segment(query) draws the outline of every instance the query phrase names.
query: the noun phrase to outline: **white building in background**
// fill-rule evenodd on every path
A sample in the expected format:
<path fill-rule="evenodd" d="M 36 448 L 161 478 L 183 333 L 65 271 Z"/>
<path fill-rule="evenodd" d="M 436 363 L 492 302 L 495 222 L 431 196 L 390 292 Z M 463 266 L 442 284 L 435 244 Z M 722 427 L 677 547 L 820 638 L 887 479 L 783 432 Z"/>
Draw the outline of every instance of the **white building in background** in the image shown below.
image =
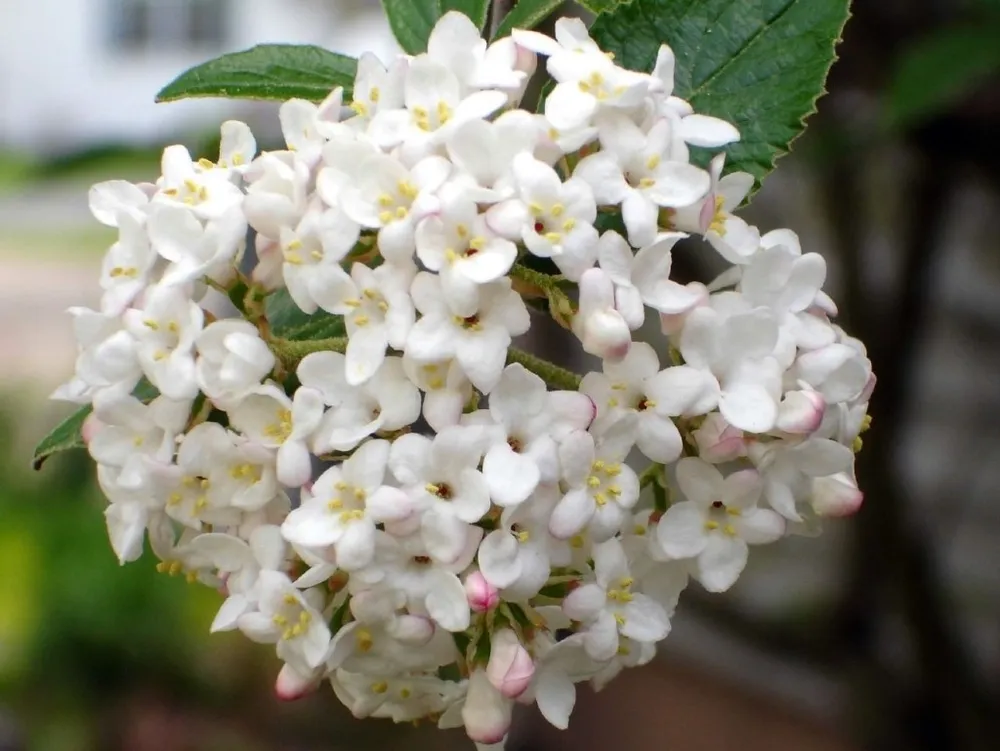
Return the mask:
<path fill-rule="evenodd" d="M 61 152 L 107 142 L 158 142 L 178 134 L 211 127 L 225 117 L 250 117 L 270 110 L 260 105 L 209 100 L 154 104 L 157 91 L 185 69 L 226 52 L 239 51 L 263 42 L 310 43 L 355 56 L 368 48 L 385 58 L 397 51 L 378 0 L 0 0 L 0 148 L 17 148 L 40 152 Z"/>

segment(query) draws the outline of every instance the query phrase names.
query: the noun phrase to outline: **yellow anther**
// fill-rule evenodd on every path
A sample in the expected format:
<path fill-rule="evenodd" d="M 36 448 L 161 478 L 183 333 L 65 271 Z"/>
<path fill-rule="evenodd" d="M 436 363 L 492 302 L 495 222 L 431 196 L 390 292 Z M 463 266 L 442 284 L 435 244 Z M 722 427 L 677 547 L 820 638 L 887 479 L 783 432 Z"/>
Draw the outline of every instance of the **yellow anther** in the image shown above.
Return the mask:
<path fill-rule="evenodd" d="M 634 578 L 629 576 L 625 576 L 619 580 L 619 586 L 626 590 L 630 588 L 634 585 Z"/>
<path fill-rule="evenodd" d="M 713 520 L 710 520 L 705 522 L 704 526 L 707 531 L 713 531 L 719 528 L 719 523 Z"/>
<path fill-rule="evenodd" d="M 387 303 L 383 300 L 378 302 L 376 306 L 382 313 L 388 312 L 389 307 Z"/>
<path fill-rule="evenodd" d="M 198 192 L 198 195 L 201 200 L 204 201 L 208 200 L 209 196 L 209 192 L 205 186 L 201 186 Z"/>
<path fill-rule="evenodd" d="M 365 326 L 370 322 L 370 318 L 366 315 L 362 314 L 357 314 L 354 318 L 354 323 L 358 326 Z"/>
<path fill-rule="evenodd" d="M 188 584 L 192 584 L 196 582 L 198 578 L 197 572 L 193 571 L 188 571 L 185 575 L 185 579 Z"/>
<path fill-rule="evenodd" d="M 455 231 L 458 237 L 463 239 L 467 237 L 469 233 L 468 227 L 464 224 L 460 224 L 456 225 Z"/>
<path fill-rule="evenodd" d="M 452 110 L 448 104 L 443 101 L 439 101 L 437 107 L 438 120 L 440 124 L 445 124 L 452 116 Z"/>
<path fill-rule="evenodd" d="M 654 409 L 657 405 L 657 401 L 646 398 L 643 402 L 645 409 Z"/>
<path fill-rule="evenodd" d="M 371 632 L 364 628 L 360 628 L 355 632 L 355 637 L 358 651 L 365 653 L 369 652 L 372 649 L 374 640 Z"/>
<path fill-rule="evenodd" d="M 547 241 L 553 244 L 561 242 L 562 238 L 562 234 L 558 232 L 546 232 L 543 236 Z"/>
<path fill-rule="evenodd" d="M 642 177 L 639 182 L 639 187 L 643 189 L 647 189 L 653 187 L 657 182 L 652 178 L 646 177 Z"/>
<path fill-rule="evenodd" d="M 715 201 L 715 212 L 709 226 L 709 230 L 716 232 L 720 237 L 724 237 L 726 233 L 725 223 L 727 215 L 724 209 L 724 204 L 725 200 L 723 196 L 716 196 Z"/>
<path fill-rule="evenodd" d="M 863 440 L 860 435 L 854 438 L 851 449 L 854 453 L 858 453 L 862 450 L 863 446 Z"/>
<path fill-rule="evenodd" d="M 366 491 L 361 488 L 354 488 L 354 495 L 357 500 L 362 501 L 366 499 Z"/>
<path fill-rule="evenodd" d="M 860 429 L 858 433 L 863 433 L 867 431 L 871 427 L 872 421 L 872 416 L 869 414 L 865 414 L 862 420 Z"/>
<path fill-rule="evenodd" d="M 729 516 L 738 517 L 742 515 L 742 511 L 740 509 L 731 507 L 727 507 L 726 512 Z"/>
<path fill-rule="evenodd" d="M 393 214 L 388 211 L 381 211 L 378 216 L 379 220 L 382 224 L 386 224 L 390 223 L 393 219 Z"/>
<path fill-rule="evenodd" d="M 606 464 L 603 460 L 597 459 L 592 464 L 592 470 L 595 472 L 599 472 L 604 470 Z"/>
<path fill-rule="evenodd" d="M 282 599 L 285 604 L 289 605 L 293 605 L 297 604 L 298 600 L 295 596 L 289 593 L 284 595 Z"/>
<path fill-rule="evenodd" d="M 429 120 L 425 118 L 416 118 L 415 121 L 416 126 L 421 130 L 425 132 L 430 132 L 431 128 Z"/>
<path fill-rule="evenodd" d="M 163 191 L 164 195 L 171 197 L 176 197 L 178 194 L 178 190 L 175 188 L 168 188 Z"/>
<path fill-rule="evenodd" d="M 619 402 L 616 398 L 612 398 L 608 400 L 608 405 L 610 408 L 614 408 L 618 406 Z"/>
<path fill-rule="evenodd" d="M 294 265 L 301 265 L 303 261 L 301 257 L 298 253 L 294 252 L 286 251 L 284 254 L 284 258 L 287 263 Z"/>
<path fill-rule="evenodd" d="M 208 505 L 208 500 L 206 496 L 201 496 L 196 499 L 194 506 L 195 511 L 198 512 L 203 511 Z"/>
<path fill-rule="evenodd" d="M 621 464 L 616 463 L 614 464 L 610 464 L 604 467 L 604 474 L 609 477 L 614 477 L 620 474 L 622 469 Z"/>
<path fill-rule="evenodd" d="M 607 489 L 608 494 L 616 498 L 622 495 L 622 490 L 617 486 L 609 486 Z"/>
<path fill-rule="evenodd" d="M 575 229 L 576 225 L 576 220 L 573 218 L 569 218 L 565 220 L 562 226 L 565 232 L 569 232 Z"/>
<path fill-rule="evenodd" d="M 459 257 L 455 250 L 451 248 L 446 248 L 444 253 L 446 261 L 450 264 L 454 264 L 458 259 Z"/>
<path fill-rule="evenodd" d="M 370 89 L 369 96 L 369 100 L 374 103 L 378 102 L 380 98 L 380 90 L 378 86 L 374 86 Z"/>
<path fill-rule="evenodd" d="M 189 475 L 183 477 L 181 481 L 182 485 L 186 487 L 192 487 L 198 483 L 198 478 L 194 476 Z"/>
<path fill-rule="evenodd" d="M 402 219 L 406 218 L 409 212 L 407 208 L 403 206 L 396 207 L 395 215 L 397 219 Z"/>
<path fill-rule="evenodd" d="M 233 166 L 241 166 L 244 164 L 245 160 L 242 154 L 238 153 L 233 155 L 232 162 Z"/>
<path fill-rule="evenodd" d="M 345 305 L 351 308 L 356 308 L 360 307 L 362 303 L 360 299 L 355 298 L 351 298 L 344 301 L 344 305 Z"/>
<path fill-rule="evenodd" d="M 184 182 L 185 187 L 192 193 L 197 193 L 200 187 L 194 180 L 190 179 L 186 179 Z"/>
<path fill-rule="evenodd" d="M 272 617 L 272 622 L 276 625 L 283 628 L 288 624 L 288 620 L 283 615 L 278 614 Z"/>
<path fill-rule="evenodd" d="M 318 250 L 311 250 L 310 255 L 313 259 L 318 261 L 323 259 L 323 255 L 322 251 Z"/>
<path fill-rule="evenodd" d="M 653 170 L 657 168 L 661 163 L 661 159 L 660 155 L 654 154 L 649 157 L 646 162 L 646 166 L 649 170 Z"/>
<path fill-rule="evenodd" d="M 416 117 L 424 119 L 428 118 L 429 114 L 425 108 L 421 106 L 415 106 L 411 109 L 413 113 Z"/>
<path fill-rule="evenodd" d="M 334 486 L 336 490 L 340 491 L 344 491 L 349 489 L 350 485 L 341 479 L 340 481 L 336 482 Z"/>
<path fill-rule="evenodd" d="M 167 354 L 164 350 L 160 350 L 155 352 L 153 356 L 154 361 L 158 362 L 163 360 L 167 358 Z"/>
<path fill-rule="evenodd" d="M 433 378 L 429 379 L 428 383 L 428 387 L 432 390 L 438 390 L 444 387 L 445 383 L 444 379 L 438 376 Z"/>
<path fill-rule="evenodd" d="M 400 194 L 405 197 L 412 200 L 418 195 L 419 189 L 410 182 L 405 180 L 398 181 L 397 187 Z"/>
<path fill-rule="evenodd" d="M 607 503 L 607 497 L 602 493 L 596 493 L 594 496 L 594 500 L 598 507 L 604 507 Z"/>
<path fill-rule="evenodd" d="M 590 93 L 591 89 L 591 85 L 586 81 L 582 80 L 578 82 L 578 86 L 581 91 L 585 93 Z"/>
<path fill-rule="evenodd" d="M 737 531 L 735 527 L 731 524 L 727 524 L 723 530 L 726 535 L 731 537 L 735 537 L 737 535 Z"/>
<path fill-rule="evenodd" d="M 411 697 L 412 693 L 410 689 L 404 687 L 399 690 L 399 695 L 401 699 L 406 700 Z"/>
<path fill-rule="evenodd" d="M 601 480 L 596 476 L 592 475 L 587 478 L 587 485 L 592 488 L 598 488 L 601 484 Z"/>
<path fill-rule="evenodd" d="M 380 681 L 375 683 L 370 686 L 372 692 L 378 695 L 385 694 L 388 690 L 388 684 L 384 681 Z"/>
<path fill-rule="evenodd" d="M 564 205 L 557 203 L 550 208 L 550 212 L 551 216 L 557 218 L 561 216 L 565 211 Z"/>
<path fill-rule="evenodd" d="M 614 616 L 616 622 L 619 627 L 624 627 L 627 623 L 625 616 L 617 612 Z"/>
<path fill-rule="evenodd" d="M 142 322 L 146 327 L 153 331 L 157 331 L 161 328 L 158 322 L 152 319 L 146 319 Z"/>
<path fill-rule="evenodd" d="M 630 650 L 627 646 L 623 645 L 619 645 L 617 650 L 617 654 L 621 656 L 627 656 L 630 654 Z"/>
<path fill-rule="evenodd" d="M 355 112 L 358 116 L 366 117 L 369 111 L 368 107 L 365 103 L 360 101 L 354 100 L 348 107 Z"/>
<path fill-rule="evenodd" d="M 525 543 L 529 541 L 530 537 L 529 531 L 522 530 L 515 533 L 515 538 L 521 543 Z"/>
<path fill-rule="evenodd" d="M 440 491 L 440 487 L 432 483 L 427 483 L 425 486 L 425 491 L 433 495 L 437 495 Z"/>
<path fill-rule="evenodd" d="M 633 529 L 633 534 L 640 537 L 645 535 L 647 531 L 645 527 L 640 524 L 636 524 Z"/>
<path fill-rule="evenodd" d="M 328 511 L 340 511 L 343 507 L 343 502 L 340 497 L 336 497 L 329 500 L 327 504 Z"/>
<path fill-rule="evenodd" d="M 480 236 L 476 236 L 471 239 L 468 244 L 469 248 L 470 249 L 478 252 L 484 249 L 486 245 L 487 241 L 485 237 Z"/>
<path fill-rule="evenodd" d="M 577 535 L 570 538 L 569 543 L 570 546 L 575 549 L 581 549 L 585 544 L 585 538 L 581 535 Z"/>
<path fill-rule="evenodd" d="M 362 290 L 362 295 L 366 298 L 370 300 L 375 299 L 379 296 L 378 291 L 372 288 L 366 288 Z"/>
<path fill-rule="evenodd" d="M 182 502 L 183 497 L 180 493 L 174 492 L 169 495 L 168 500 L 168 505 L 176 505 Z"/>
<path fill-rule="evenodd" d="M 394 200 L 392 196 L 386 193 L 382 193 L 377 199 L 378 204 L 383 207 L 389 207 L 394 204 Z"/>
<path fill-rule="evenodd" d="M 535 202 L 531 202 L 528 206 L 531 213 L 536 216 L 540 214 L 545 213 L 543 207 L 539 204 Z"/>

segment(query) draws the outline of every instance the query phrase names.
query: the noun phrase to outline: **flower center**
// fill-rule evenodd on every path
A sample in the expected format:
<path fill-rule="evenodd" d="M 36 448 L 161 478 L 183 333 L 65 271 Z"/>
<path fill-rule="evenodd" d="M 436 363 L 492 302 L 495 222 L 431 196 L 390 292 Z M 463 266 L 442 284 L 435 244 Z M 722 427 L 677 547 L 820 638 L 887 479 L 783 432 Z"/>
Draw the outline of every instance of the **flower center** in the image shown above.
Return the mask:
<path fill-rule="evenodd" d="M 611 500 L 616 500 L 622 493 L 621 488 L 615 484 L 615 479 L 621 472 L 621 465 L 617 463 L 608 463 L 599 459 L 592 463 L 591 473 L 587 478 L 586 483 L 598 507 L 603 507 Z"/>

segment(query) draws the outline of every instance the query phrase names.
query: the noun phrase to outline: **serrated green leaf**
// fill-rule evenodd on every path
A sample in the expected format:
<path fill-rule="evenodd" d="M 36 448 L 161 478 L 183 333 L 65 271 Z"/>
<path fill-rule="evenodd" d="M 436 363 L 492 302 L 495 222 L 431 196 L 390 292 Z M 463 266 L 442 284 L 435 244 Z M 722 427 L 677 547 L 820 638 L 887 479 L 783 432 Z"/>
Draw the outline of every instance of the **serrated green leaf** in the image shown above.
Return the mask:
<path fill-rule="evenodd" d="M 285 339 L 297 341 L 315 340 L 346 336 L 346 326 L 342 316 L 333 315 L 320 310 L 311 315 L 304 313 L 294 302 L 286 290 L 280 290 L 268 296 L 265 305 L 265 313 L 273 335 Z"/>
<path fill-rule="evenodd" d="M 960 100 L 1000 70 L 1000 23 L 991 19 L 989 23 L 945 28 L 919 40 L 903 52 L 889 84 L 886 115 L 890 125 L 896 127 L 912 126 L 929 116 Z"/>
<path fill-rule="evenodd" d="M 188 70 L 162 89 L 157 97 L 157 101 L 164 102 L 197 97 L 222 97 L 285 101 L 293 97 L 320 102 L 337 86 L 345 88 L 345 98 L 349 98 L 353 85 L 357 64 L 356 60 L 313 45 L 263 44 L 244 51 L 225 55 Z"/>
<path fill-rule="evenodd" d="M 381 0 L 388 19 L 390 27 L 398 43 L 408 54 L 415 55 L 426 51 L 427 41 L 435 23 L 440 16 L 440 0 Z"/>
<path fill-rule="evenodd" d="M 788 152 L 791 142 L 804 130 L 804 119 L 814 111 L 816 100 L 823 94 L 825 78 L 835 57 L 834 49 L 849 14 L 849 0 L 761 0 L 751 3 L 740 0 L 635 0 L 597 18 L 591 33 L 603 49 L 615 53 L 617 63 L 629 68 L 650 71 L 661 43 L 670 44 L 676 56 L 675 94 L 689 100 L 697 112 L 729 120 L 740 129 L 742 140 L 727 147 L 727 169 L 749 171 L 759 181 L 773 168 L 775 159 Z"/>
<path fill-rule="evenodd" d="M 562 4 L 562 0 L 520 0 L 503 19 L 493 38 L 498 39 L 508 35 L 514 28 L 527 29 L 532 29 L 540 23 Z"/>
<path fill-rule="evenodd" d="M 469 17 L 480 30 L 484 28 L 489 14 L 490 0 L 438 0 L 439 4 L 439 17 L 450 11 L 458 11 Z"/>
<path fill-rule="evenodd" d="M 82 428 L 85 421 L 92 411 L 92 406 L 83 406 L 61 422 L 40 441 L 35 448 L 32 460 L 33 469 L 40 470 L 43 464 L 50 456 L 70 450 L 85 448 L 81 433 Z M 146 402 L 150 401 L 158 395 L 157 390 L 147 381 L 143 379 L 133 392 L 134 396 Z"/>

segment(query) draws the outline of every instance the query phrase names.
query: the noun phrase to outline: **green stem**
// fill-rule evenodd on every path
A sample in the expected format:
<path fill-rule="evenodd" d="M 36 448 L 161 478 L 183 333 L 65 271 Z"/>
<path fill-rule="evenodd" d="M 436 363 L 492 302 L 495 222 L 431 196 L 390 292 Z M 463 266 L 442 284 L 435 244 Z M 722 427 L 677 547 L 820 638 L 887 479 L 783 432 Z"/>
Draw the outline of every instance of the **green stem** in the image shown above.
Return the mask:
<path fill-rule="evenodd" d="M 317 352 L 330 351 L 344 353 L 348 342 L 345 336 L 325 339 L 296 341 L 283 339 L 274 339 L 270 342 L 270 346 L 285 368 L 289 371 L 293 371 L 300 361 L 309 354 Z"/>
<path fill-rule="evenodd" d="M 560 277 L 553 276 L 536 271 L 520 264 L 515 264 L 510 271 L 510 276 L 513 278 L 535 286 L 547 292 L 562 292 L 559 283 Z"/>
<path fill-rule="evenodd" d="M 581 376 L 543 359 L 512 347 L 508 351 L 508 363 L 518 363 L 526 369 L 542 378 L 548 385 L 563 390 L 578 390 L 581 382 Z"/>
<path fill-rule="evenodd" d="M 662 486 L 663 482 L 664 465 L 656 463 L 652 463 L 639 477 L 640 483 L 640 490 L 655 482 Z"/>

